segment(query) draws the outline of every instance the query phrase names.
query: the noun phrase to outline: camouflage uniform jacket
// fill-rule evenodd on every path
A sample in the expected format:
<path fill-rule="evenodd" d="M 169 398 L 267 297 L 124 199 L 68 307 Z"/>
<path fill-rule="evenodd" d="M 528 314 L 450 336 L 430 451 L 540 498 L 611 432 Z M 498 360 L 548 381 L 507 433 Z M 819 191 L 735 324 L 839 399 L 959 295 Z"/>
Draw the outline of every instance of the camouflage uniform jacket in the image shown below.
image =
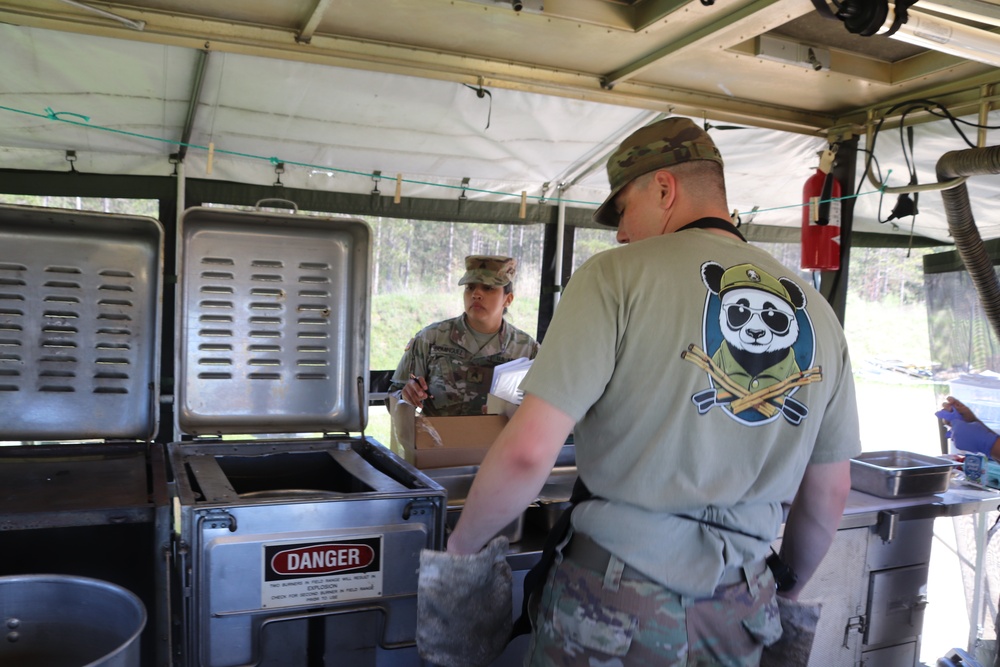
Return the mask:
<path fill-rule="evenodd" d="M 496 366 L 521 357 L 535 358 L 540 345 L 529 335 L 504 320 L 498 333 L 481 347 L 467 325 L 464 315 L 432 324 L 423 329 L 409 342 L 393 377 L 389 392 L 400 391 L 412 375 L 426 378 L 431 398 L 424 401 L 424 413 L 429 416 L 477 415 L 482 413 L 492 380 L 492 369 Z"/>

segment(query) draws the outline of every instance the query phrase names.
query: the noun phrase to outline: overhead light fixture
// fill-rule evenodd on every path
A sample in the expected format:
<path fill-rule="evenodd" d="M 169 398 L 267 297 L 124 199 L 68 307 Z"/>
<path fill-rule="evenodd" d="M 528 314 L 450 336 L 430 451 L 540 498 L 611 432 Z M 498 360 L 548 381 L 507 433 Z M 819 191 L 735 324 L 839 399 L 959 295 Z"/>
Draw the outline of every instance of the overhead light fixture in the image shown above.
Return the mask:
<path fill-rule="evenodd" d="M 938 13 L 965 19 L 977 23 L 984 23 L 1000 27 L 1000 6 L 980 0 L 920 0 L 922 9 Z"/>
<path fill-rule="evenodd" d="M 1000 35 L 916 10 L 911 8 L 906 13 L 906 19 L 891 36 L 893 39 L 956 56 L 1000 67 Z M 894 18 L 894 12 L 890 11 L 890 18 Z"/>
<path fill-rule="evenodd" d="M 864 36 L 883 35 L 905 42 L 958 57 L 1000 67 L 1000 35 L 912 8 L 916 0 L 896 0 L 891 4 L 886 0 L 842 0 L 837 6 L 837 12 L 832 12 L 824 0 L 813 0 L 814 5 L 825 15 L 841 19 L 850 32 Z M 979 17 L 967 8 L 976 6 L 969 0 L 963 3 L 946 0 L 931 0 L 927 4 L 928 8 L 969 18 L 973 18 L 982 23 L 992 23 L 994 19 L 988 12 Z"/>

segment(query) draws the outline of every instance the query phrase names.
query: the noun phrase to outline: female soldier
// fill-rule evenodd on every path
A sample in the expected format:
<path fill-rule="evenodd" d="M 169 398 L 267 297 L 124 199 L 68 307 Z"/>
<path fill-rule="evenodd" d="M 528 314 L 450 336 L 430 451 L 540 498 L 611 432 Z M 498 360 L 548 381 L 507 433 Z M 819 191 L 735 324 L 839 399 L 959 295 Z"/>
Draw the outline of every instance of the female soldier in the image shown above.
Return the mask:
<path fill-rule="evenodd" d="M 483 413 L 495 366 L 522 357 L 535 358 L 539 345 L 532 337 L 504 320 L 503 316 L 513 300 L 513 283 L 517 262 L 511 257 L 473 255 L 465 258 L 466 272 L 459 281 L 458 285 L 465 285 L 463 315 L 429 325 L 423 329 L 408 343 L 394 376 L 389 391 L 398 392 L 402 399 L 415 406 L 420 406 L 427 416 L 477 415 Z"/>

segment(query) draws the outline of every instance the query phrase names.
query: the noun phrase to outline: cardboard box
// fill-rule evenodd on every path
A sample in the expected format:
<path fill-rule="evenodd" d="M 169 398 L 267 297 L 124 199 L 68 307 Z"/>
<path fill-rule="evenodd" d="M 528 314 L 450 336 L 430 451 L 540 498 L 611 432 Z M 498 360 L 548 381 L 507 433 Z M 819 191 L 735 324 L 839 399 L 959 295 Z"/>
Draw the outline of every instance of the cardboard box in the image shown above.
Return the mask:
<path fill-rule="evenodd" d="M 481 463 L 487 451 L 507 423 L 508 417 L 501 415 L 455 416 L 447 417 L 426 417 L 415 414 L 415 407 L 390 395 L 389 404 L 391 419 L 390 447 L 392 451 L 420 469 L 477 465 Z"/>

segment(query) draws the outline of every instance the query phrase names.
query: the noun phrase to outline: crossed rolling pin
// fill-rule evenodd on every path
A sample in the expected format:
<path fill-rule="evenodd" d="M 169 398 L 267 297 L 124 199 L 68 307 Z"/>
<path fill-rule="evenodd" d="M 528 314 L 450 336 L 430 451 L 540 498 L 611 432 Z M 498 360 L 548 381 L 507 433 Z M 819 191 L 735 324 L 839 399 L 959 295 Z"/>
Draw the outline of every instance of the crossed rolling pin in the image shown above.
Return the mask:
<path fill-rule="evenodd" d="M 709 374 L 714 381 L 719 385 L 720 389 L 709 389 L 695 394 L 693 399 L 702 415 L 717 404 L 729 402 L 732 413 L 736 414 L 748 409 L 754 409 L 766 417 L 772 417 L 780 411 L 789 422 L 797 425 L 808 413 L 808 408 L 803 404 L 783 394 L 791 388 L 822 380 L 822 370 L 819 366 L 796 373 L 777 383 L 753 392 L 743 387 L 724 373 L 706 353 L 692 343 L 685 352 L 681 352 L 681 358 L 694 364 Z"/>

